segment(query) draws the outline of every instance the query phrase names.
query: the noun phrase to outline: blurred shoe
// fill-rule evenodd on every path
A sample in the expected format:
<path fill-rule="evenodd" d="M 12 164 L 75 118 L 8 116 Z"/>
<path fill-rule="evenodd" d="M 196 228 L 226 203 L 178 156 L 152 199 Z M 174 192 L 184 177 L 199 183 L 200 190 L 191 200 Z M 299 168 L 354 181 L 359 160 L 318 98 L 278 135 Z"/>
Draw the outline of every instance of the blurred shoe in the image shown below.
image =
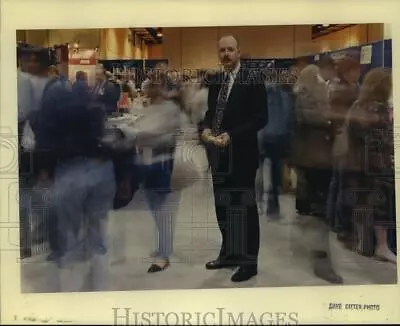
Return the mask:
<path fill-rule="evenodd" d="M 158 261 L 154 263 L 149 267 L 148 272 L 149 273 L 154 273 L 162 271 L 168 268 L 170 264 L 169 259 L 163 259 L 163 261 Z"/>
<path fill-rule="evenodd" d="M 206 263 L 206 269 L 209 270 L 214 270 L 228 268 L 236 267 L 238 266 L 238 262 L 233 259 L 226 259 L 218 258 L 215 260 L 213 260 Z"/>
<path fill-rule="evenodd" d="M 279 204 L 277 204 L 273 202 L 268 202 L 267 211 L 266 213 L 268 218 L 272 220 L 279 220 L 281 217 Z"/>
<path fill-rule="evenodd" d="M 47 256 L 46 260 L 50 262 L 53 261 L 58 261 L 63 255 L 59 252 L 53 252 Z"/>
<path fill-rule="evenodd" d="M 387 247 L 378 247 L 375 252 L 375 257 L 380 260 L 383 261 L 389 262 L 395 264 L 397 263 L 397 256 Z"/>
<path fill-rule="evenodd" d="M 257 204 L 258 214 L 260 216 L 264 216 L 266 211 L 265 206 L 263 203 L 258 202 Z"/>
<path fill-rule="evenodd" d="M 331 261 L 326 252 L 322 251 L 316 251 L 313 253 L 314 273 L 315 275 L 320 278 L 330 283 L 335 284 L 343 284 L 343 280 L 341 276 L 336 273 L 333 268 L 332 265 Z"/>
<path fill-rule="evenodd" d="M 257 272 L 257 267 L 256 265 L 254 266 L 240 266 L 240 267 L 236 273 L 231 277 L 231 281 L 234 282 L 241 282 L 246 281 L 257 275 L 258 271 Z"/>

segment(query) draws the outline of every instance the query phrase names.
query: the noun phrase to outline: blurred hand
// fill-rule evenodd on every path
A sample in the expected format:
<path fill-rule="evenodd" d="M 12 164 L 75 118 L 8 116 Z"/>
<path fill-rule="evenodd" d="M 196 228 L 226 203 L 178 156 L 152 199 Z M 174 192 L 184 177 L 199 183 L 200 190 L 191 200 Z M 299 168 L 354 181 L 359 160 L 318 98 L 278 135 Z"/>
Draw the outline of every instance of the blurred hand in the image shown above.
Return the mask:
<path fill-rule="evenodd" d="M 208 129 L 204 129 L 202 135 L 202 140 L 207 143 L 215 142 L 214 141 L 215 137 L 212 136 L 211 130 L 207 128 Z"/>
<path fill-rule="evenodd" d="M 222 147 L 226 147 L 229 143 L 230 141 L 230 137 L 228 133 L 224 133 L 216 137 L 215 142 L 214 142 L 216 146 Z"/>

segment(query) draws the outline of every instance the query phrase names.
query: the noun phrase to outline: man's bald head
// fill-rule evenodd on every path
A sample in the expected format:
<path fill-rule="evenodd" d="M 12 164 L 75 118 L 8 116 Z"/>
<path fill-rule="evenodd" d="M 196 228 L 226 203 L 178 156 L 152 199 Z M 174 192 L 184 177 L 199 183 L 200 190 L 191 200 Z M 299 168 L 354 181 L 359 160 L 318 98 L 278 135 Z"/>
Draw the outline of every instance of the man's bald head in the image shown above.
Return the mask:
<path fill-rule="evenodd" d="M 226 70 L 234 70 L 238 63 L 240 58 L 240 54 L 239 43 L 236 37 L 231 35 L 227 35 L 220 38 L 218 43 L 218 47 L 219 55 L 221 62 Z"/>
<path fill-rule="evenodd" d="M 240 48 L 238 38 L 232 35 L 226 35 L 221 37 L 218 43 L 218 45 L 222 42 L 230 42 L 228 43 L 233 44 L 233 42 L 238 50 Z"/>

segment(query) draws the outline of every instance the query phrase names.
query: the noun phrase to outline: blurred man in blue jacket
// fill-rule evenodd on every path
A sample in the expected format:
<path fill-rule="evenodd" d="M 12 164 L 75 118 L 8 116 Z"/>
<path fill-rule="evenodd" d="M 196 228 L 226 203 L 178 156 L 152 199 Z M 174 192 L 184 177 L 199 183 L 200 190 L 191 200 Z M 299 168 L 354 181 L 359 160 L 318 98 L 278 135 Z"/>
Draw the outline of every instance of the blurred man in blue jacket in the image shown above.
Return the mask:
<path fill-rule="evenodd" d="M 55 165 L 54 185 L 52 194 L 59 221 L 59 227 L 61 251 L 60 270 L 62 275 L 64 269 L 76 269 L 76 263 L 82 256 L 82 247 L 86 250 L 85 254 L 89 256 L 92 280 L 91 288 L 94 290 L 103 289 L 105 285 L 106 259 L 107 246 L 106 241 L 106 229 L 108 213 L 112 206 L 115 193 L 115 186 L 114 167 L 107 150 L 99 145 L 104 131 L 104 111 L 93 103 L 84 84 L 77 84 L 74 88 L 55 78 L 47 86 L 44 93 L 41 109 L 36 116 L 32 125 L 36 138 L 36 151 L 40 154 L 42 161 Z M 76 288 L 80 281 L 72 277 L 62 278 L 60 291 L 68 291 L 81 290 Z M 82 225 L 86 225 L 84 239 L 80 237 Z"/>
<path fill-rule="evenodd" d="M 267 96 L 268 100 L 268 114 L 269 120 L 267 125 L 259 132 L 260 154 L 261 154 L 260 171 L 262 176 L 264 159 L 267 158 L 270 160 L 270 178 L 271 182 L 268 196 L 267 207 L 267 216 L 271 218 L 280 218 L 280 212 L 279 195 L 281 191 L 283 172 L 283 161 L 289 148 L 291 135 L 293 131 L 294 117 L 294 101 L 291 84 L 266 83 Z"/>

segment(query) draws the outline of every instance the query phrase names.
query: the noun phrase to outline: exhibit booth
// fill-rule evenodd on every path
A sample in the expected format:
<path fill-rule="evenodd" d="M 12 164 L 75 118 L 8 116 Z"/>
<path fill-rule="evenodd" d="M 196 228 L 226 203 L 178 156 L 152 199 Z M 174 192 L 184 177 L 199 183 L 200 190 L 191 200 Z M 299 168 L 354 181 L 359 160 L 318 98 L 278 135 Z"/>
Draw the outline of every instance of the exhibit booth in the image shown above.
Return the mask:
<path fill-rule="evenodd" d="M 69 79 L 73 84 L 75 81 L 76 73 L 80 71 L 87 73 L 89 86 L 94 86 L 95 82 L 95 78 L 97 58 L 97 51 L 94 49 L 80 49 L 76 50 L 74 49 L 69 51 L 69 60 L 68 62 L 69 66 L 68 73 Z"/>

